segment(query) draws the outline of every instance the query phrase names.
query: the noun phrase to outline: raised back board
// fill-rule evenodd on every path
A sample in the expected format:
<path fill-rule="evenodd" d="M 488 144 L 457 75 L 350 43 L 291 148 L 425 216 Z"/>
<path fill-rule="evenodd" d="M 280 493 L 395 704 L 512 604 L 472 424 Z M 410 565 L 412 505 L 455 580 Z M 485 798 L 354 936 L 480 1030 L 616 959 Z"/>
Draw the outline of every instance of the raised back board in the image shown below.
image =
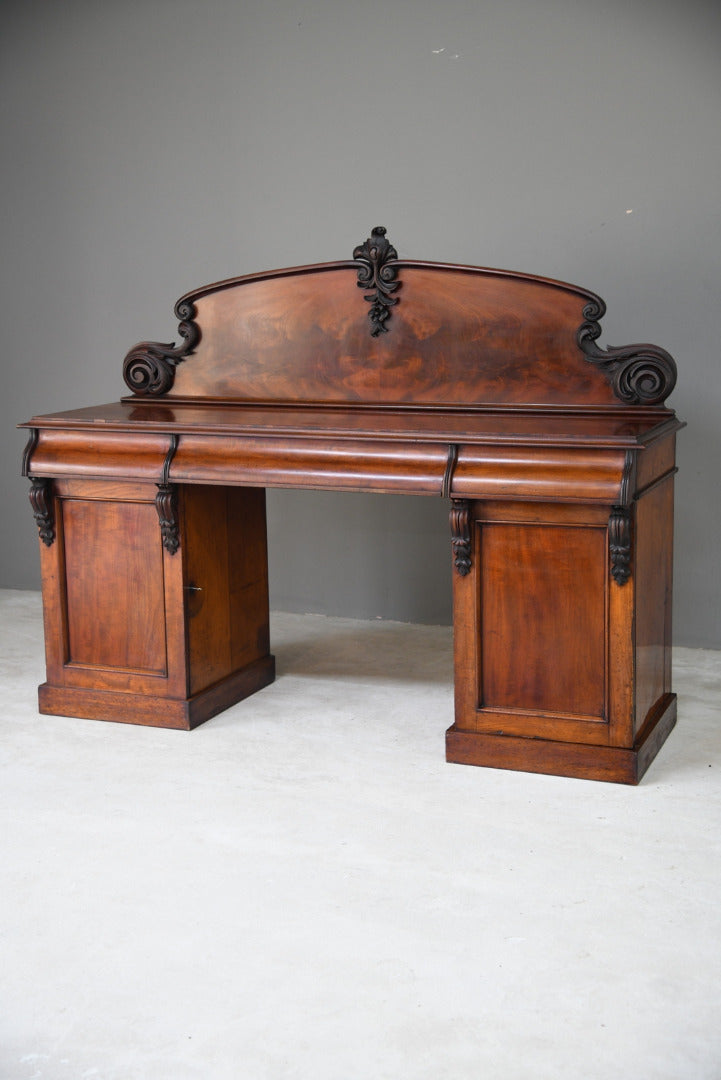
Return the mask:
<path fill-rule="evenodd" d="M 365 243 L 354 250 L 354 260 L 287 269 L 235 278 L 187 293 L 176 305 L 183 345 L 140 344 L 127 355 L 123 373 L 134 394 L 182 401 L 373 405 L 469 408 L 475 406 L 574 406 L 604 408 L 626 404 L 660 404 L 673 388 L 676 366 L 667 352 L 649 344 L 602 351 L 596 344 L 605 307 L 597 295 L 579 287 L 529 275 L 489 269 L 399 259 L 379 226 Z"/>

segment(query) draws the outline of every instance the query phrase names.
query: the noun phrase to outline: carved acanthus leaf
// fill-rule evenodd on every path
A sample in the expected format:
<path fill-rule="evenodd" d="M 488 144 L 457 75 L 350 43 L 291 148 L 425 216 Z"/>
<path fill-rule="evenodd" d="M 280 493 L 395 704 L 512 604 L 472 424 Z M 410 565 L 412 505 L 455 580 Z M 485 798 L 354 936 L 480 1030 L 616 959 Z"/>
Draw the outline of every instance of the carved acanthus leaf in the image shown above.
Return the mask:
<path fill-rule="evenodd" d="M 610 516 L 608 530 L 610 563 L 611 573 L 615 581 L 620 585 L 625 585 L 631 575 L 631 510 L 627 507 L 615 506 Z"/>
<path fill-rule="evenodd" d="M 633 526 L 632 509 L 634 494 L 633 490 L 635 459 L 634 453 L 629 450 L 626 454 L 621 480 L 618 503 L 612 507 L 608 528 L 610 569 L 612 575 L 617 584 L 624 585 L 631 577 L 632 530 Z"/>
<path fill-rule="evenodd" d="M 388 331 L 386 324 L 391 314 L 390 308 L 398 303 L 398 298 L 392 295 L 399 289 L 401 284 L 397 279 L 398 270 L 391 262 L 398 258 L 397 251 L 386 238 L 386 227 L 377 226 L 372 229 L 371 235 L 363 244 L 356 247 L 353 252 L 353 259 L 361 263 L 358 272 L 358 288 L 373 290 L 365 294 L 364 299 L 371 304 L 369 315 L 372 337 Z"/>
<path fill-rule="evenodd" d="M 471 543 L 470 508 L 468 500 L 453 499 L 450 513 L 450 521 L 452 540 L 452 549 L 454 565 L 456 570 L 460 576 L 465 576 L 471 571 Z"/>
<path fill-rule="evenodd" d="M 177 494 L 174 485 L 166 484 L 160 484 L 155 502 L 161 529 L 163 547 L 172 555 L 176 553 L 180 544 L 179 525 L 177 507 Z"/>
<path fill-rule="evenodd" d="M 55 537 L 55 531 L 53 513 L 53 502 L 50 479 L 33 477 L 31 481 L 29 496 L 34 518 L 37 525 L 41 541 L 48 547 L 53 544 Z"/>

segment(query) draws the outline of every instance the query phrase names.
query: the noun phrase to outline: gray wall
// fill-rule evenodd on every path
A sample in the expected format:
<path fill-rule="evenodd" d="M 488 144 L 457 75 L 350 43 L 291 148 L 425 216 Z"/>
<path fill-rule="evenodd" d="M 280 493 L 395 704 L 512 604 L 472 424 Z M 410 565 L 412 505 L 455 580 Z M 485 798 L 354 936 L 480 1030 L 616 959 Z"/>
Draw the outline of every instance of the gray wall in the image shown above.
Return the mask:
<path fill-rule="evenodd" d="M 373 224 L 384 223 L 401 255 L 525 270 L 586 285 L 608 301 L 602 344 L 651 340 L 677 355 L 681 381 L 670 402 L 690 424 L 680 437 L 675 614 L 678 643 L 721 647 L 718 492 L 720 387 L 716 346 L 719 300 L 721 29 L 718 3 L 635 0 L 257 0 L 155 0 L 21 1 L 3 6 L 2 106 L 5 177 L 3 243 L 2 546 L 0 584 L 16 587 L 38 586 L 36 540 L 18 464 L 24 439 L 12 426 L 32 414 L 117 399 L 124 390 L 119 365 L 129 345 L 143 339 L 171 340 L 176 328 L 171 305 L 182 292 L 206 282 L 259 269 L 347 257 Z M 275 607 L 436 621 L 451 619 L 446 516 L 441 500 L 276 492 L 270 494 L 271 556 Z"/>

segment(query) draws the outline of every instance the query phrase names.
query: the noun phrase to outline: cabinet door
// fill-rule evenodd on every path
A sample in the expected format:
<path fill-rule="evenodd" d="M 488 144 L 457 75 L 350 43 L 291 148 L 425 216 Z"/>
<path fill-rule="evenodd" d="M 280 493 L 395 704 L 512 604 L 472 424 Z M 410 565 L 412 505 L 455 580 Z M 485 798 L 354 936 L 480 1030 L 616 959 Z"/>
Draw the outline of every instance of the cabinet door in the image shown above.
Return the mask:
<path fill-rule="evenodd" d="M 57 541 L 42 552 L 48 681 L 55 685 L 161 695 L 185 695 L 183 624 L 175 609 L 182 604 L 182 564 L 179 555 L 172 556 L 164 549 L 155 502 L 155 485 L 81 480 L 56 482 L 54 503 Z"/>
<path fill-rule="evenodd" d="M 623 668 L 631 649 L 630 626 L 624 624 L 625 599 L 633 594 L 631 583 L 618 587 L 610 577 L 608 555 L 608 509 L 538 504 L 511 504 L 471 502 L 471 571 L 464 579 L 455 574 L 457 711 L 456 727 L 469 731 L 605 745 L 616 742 L 615 724 L 625 731 L 630 717 L 623 691 Z M 627 593 L 620 599 L 611 592 L 626 589 Z"/>
<path fill-rule="evenodd" d="M 274 663 L 269 651 L 265 497 L 263 489 L 190 487 L 166 492 L 158 510 L 156 485 L 82 479 L 54 482 L 53 504 L 54 542 L 41 545 L 46 639 L 47 682 L 40 687 L 41 712 L 167 727 L 191 728 L 273 681 Z"/>

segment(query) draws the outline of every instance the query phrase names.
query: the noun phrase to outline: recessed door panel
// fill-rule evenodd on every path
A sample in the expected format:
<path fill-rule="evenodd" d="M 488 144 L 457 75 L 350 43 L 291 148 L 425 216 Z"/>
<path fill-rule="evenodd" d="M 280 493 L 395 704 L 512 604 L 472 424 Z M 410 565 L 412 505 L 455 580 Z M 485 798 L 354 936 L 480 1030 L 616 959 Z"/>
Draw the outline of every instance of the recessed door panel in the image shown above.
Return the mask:
<path fill-rule="evenodd" d="M 76 666 L 93 667 L 147 675 L 165 675 L 167 671 L 162 544 L 156 509 L 154 503 L 64 499 L 62 508 L 65 561 L 67 616 L 67 663 Z"/>
<path fill-rule="evenodd" d="M 601 721 L 606 719 L 606 529 L 571 525 L 497 523 L 487 522 L 480 524 L 479 561 L 479 614 L 480 632 L 479 705 L 482 710 L 541 713 L 553 717 Z"/>

